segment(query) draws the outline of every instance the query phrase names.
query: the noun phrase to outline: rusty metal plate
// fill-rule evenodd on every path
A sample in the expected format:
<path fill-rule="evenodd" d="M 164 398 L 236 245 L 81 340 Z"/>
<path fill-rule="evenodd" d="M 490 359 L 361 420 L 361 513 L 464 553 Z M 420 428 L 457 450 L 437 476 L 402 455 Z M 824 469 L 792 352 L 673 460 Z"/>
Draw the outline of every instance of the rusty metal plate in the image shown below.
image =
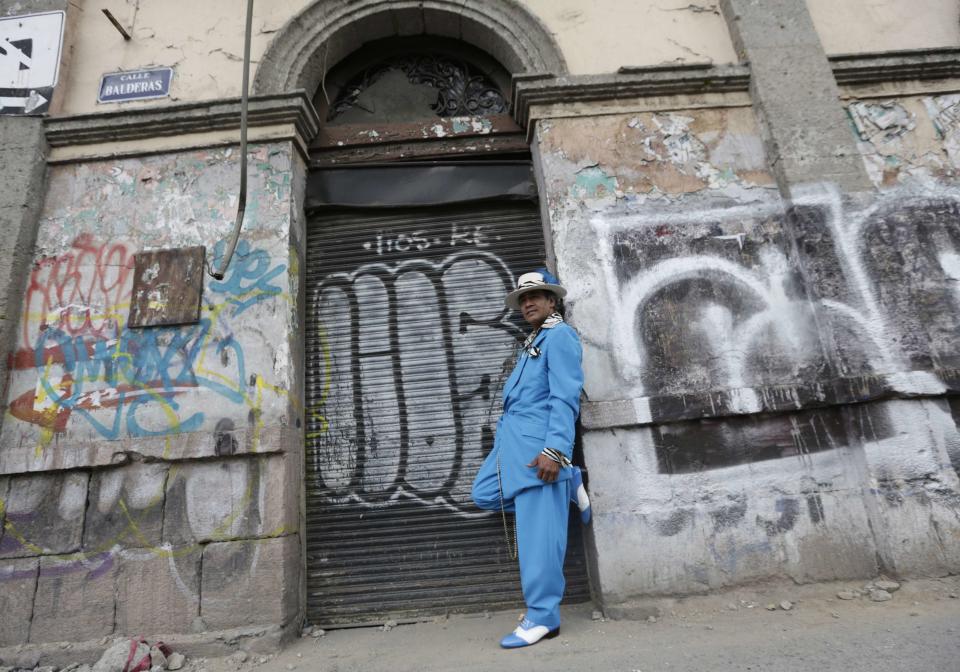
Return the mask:
<path fill-rule="evenodd" d="M 132 328 L 189 324 L 199 322 L 203 285 L 205 254 L 205 247 L 194 247 L 140 252 L 134 256 L 135 272 L 128 326 Z"/>

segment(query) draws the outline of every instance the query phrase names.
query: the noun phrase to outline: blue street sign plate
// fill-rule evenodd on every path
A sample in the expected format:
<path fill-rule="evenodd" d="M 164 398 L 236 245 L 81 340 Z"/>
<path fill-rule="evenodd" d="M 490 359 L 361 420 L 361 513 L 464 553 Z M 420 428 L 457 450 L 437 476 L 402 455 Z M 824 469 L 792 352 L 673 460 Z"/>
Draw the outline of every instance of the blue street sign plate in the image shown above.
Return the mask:
<path fill-rule="evenodd" d="M 128 101 L 164 97 L 169 95 L 173 72 L 172 68 L 167 67 L 105 74 L 101 78 L 98 102 L 103 103 Z"/>

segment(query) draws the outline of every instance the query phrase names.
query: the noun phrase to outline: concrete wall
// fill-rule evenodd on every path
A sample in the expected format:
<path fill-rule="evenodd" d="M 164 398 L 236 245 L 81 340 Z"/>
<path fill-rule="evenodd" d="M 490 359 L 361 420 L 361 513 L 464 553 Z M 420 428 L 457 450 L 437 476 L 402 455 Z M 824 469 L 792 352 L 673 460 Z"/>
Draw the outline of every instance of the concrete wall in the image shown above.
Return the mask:
<path fill-rule="evenodd" d="M 83 1 L 78 19 L 74 58 L 62 108 L 53 112 L 60 114 L 78 114 L 119 108 L 155 107 L 175 103 L 240 96 L 245 14 L 245 4 L 224 0 L 211 0 L 200 3 L 177 1 L 133 3 L 126 0 L 106 0 L 102 2 Z M 170 98 L 114 105 L 97 105 L 100 76 L 106 73 L 142 68 L 151 66 L 167 66 L 175 69 Z M 309 0 L 273 0 L 255 4 L 251 51 L 254 66 L 276 31 L 307 4 Z M 108 8 L 134 38 L 127 42 L 100 11 Z"/>
<path fill-rule="evenodd" d="M 881 570 L 905 575 L 950 573 L 960 570 L 960 440 L 953 401 L 943 394 L 955 388 L 960 322 L 956 289 L 960 243 L 960 192 L 951 180 L 956 170 L 952 124 L 934 141 L 933 117 L 919 112 L 950 104 L 951 95 L 884 103 L 884 110 L 913 109 L 915 128 L 903 132 L 892 156 L 913 156 L 917 167 L 884 177 L 876 142 L 859 140 L 868 169 L 883 191 L 846 193 L 831 182 L 789 186 L 789 201 L 775 188 L 758 125 L 750 108 L 669 111 L 549 120 L 539 124 L 533 147 L 544 191 L 558 273 L 570 290 L 571 317 L 585 344 L 584 450 L 594 499 L 597 586 L 605 603 L 616 604 L 642 595 L 688 593 L 777 576 L 806 581 L 869 576 Z"/>
<path fill-rule="evenodd" d="M 643 66 L 688 63 L 733 63 L 737 60 L 727 29 L 717 5 L 709 3 L 691 3 L 685 0 L 603 0 L 589 7 L 576 0 L 523 0 L 522 4 L 541 20 L 555 37 L 566 59 L 570 74 L 578 75 L 612 73 L 622 66 Z"/>
<path fill-rule="evenodd" d="M 304 165 L 290 143 L 250 147 L 250 196 L 243 235 L 224 281 L 205 280 L 200 323 L 181 327 L 134 329 L 127 327 L 136 251 L 206 244 L 218 263 L 234 214 L 238 158 L 233 148 L 52 167 L 31 271 L 19 281 L 25 298 L 11 364 L 8 416 L 0 435 L 0 485 L 4 527 L 0 543 L 0 581 L 8 615 L 0 628 L 0 646 L 65 638 L 91 639 L 114 633 L 186 633 L 250 626 L 295 627 L 301 601 L 299 510 L 302 470 L 299 285 Z"/>
<path fill-rule="evenodd" d="M 960 443 L 956 407 L 959 317 L 960 190 L 956 185 L 955 81 L 847 86 L 841 99 L 822 39 L 823 15 L 786 0 L 723 0 L 722 7 L 738 52 L 751 68 L 750 105 L 729 94 L 710 109 L 684 106 L 682 97 L 591 114 L 586 104 L 569 117 L 540 120 L 533 144 L 557 270 L 569 288 L 570 315 L 585 343 L 584 452 L 594 499 L 595 588 L 608 606 L 647 595 L 687 593 L 769 578 L 811 581 L 870 576 L 882 571 L 903 575 L 943 574 L 960 571 Z M 888 20 L 901 10 L 886 2 L 874 18 Z M 857 22 L 847 19 L 841 29 L 857 36 Z M 913 46 L 937 46 L 935 35 Z"/>
<path fill-rule="evenodd" d="M 44 193 L 46 144 L 41 119 L 8 117 L 0 119 L 0 159 L 2 163 L 0 187 L 0 350 L 8 352 L 13 348 L 23 296 L 19 282 L 29 270 L 36 231 L 36 223 Z M 0 358 L 0 395 L 7 385 L 8 365 L 5 358 Z M 0 416 L 0 429 L 4 422 Z"/>

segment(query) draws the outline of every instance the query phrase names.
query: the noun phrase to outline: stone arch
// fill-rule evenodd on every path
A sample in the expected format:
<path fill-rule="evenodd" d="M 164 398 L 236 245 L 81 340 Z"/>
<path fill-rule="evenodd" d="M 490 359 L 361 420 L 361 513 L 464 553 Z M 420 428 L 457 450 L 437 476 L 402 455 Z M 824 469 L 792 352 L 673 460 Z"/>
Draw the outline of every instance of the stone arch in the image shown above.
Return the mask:
<path fill-rule="evenodd" d="M 392 36 L 434 35 L 461 40 L 483 50 L 499 61 L 511 74 L 532 73 L 566 74 L 566 63 L 553 37 L 539 19 L 513 0 L 327 0 L 316 0 L 285 24 L 270 43 L 258 66 L 253 86 L 254 94 L 268 94 L 303 89 L 310 95 L 317 90 L 326 71 L 367 42 Z"/>

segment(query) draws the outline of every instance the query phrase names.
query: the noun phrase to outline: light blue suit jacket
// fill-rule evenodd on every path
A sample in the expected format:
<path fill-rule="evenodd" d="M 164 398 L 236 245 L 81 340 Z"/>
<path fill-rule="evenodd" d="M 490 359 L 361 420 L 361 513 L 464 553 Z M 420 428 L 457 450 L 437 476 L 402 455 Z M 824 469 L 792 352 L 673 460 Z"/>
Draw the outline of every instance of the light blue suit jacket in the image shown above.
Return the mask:
<path fill-rule="evenodd" d="M 575 330 L 565 322 L 548 329 L 542 329 L 528 350 L 521 353 L 513 371 L 504 386 L 503 397 L 504 411 L 497 428 L 494 448 L 486 462 L 496 461 L 499 454 L 504 498 L 511 499 L 524 488 L 545 485 L 537 476 L 537 468 L 528 466 L 546 446 L 572 457 L 575 429 L 583 383 L 581 344 Z M 568 480 L 571 476 L 571 469 L 561 469 L 558 480 Z M 540 355 L 533 358 L 528 352 L 535 347 Z M 496 468 L 494 464 L 485 464 L 484 468 Z"/>

